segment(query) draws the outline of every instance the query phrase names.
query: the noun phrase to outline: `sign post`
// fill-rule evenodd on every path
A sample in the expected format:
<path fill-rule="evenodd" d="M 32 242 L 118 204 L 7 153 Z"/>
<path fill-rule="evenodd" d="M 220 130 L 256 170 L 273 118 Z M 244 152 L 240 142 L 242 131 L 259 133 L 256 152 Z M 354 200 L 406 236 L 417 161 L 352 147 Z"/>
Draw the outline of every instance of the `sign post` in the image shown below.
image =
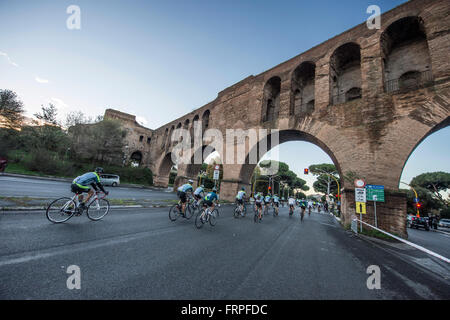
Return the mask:
<path fill-rule="evenodd" d="M 215 165 L 213 176 L 214 182 L 214 187 L 216 187 L 216 184 L 219 179 L 220 173 L 219 168 L 220 170 L 220 166 L 219 165 Z"/>
<path fill-rule="evenodd" d="M 368 185 L 366 186 L 367 192 L 367 196 L 370 200 L 374 201 L 374 209 L 375 227 L 377 227 L 376 205 L 376 202 L 385 202 L 384 186 L 382 185 Z"/>
<path fill-rule="evenodd" d="M 366 189 L 364 188 L 365 182 L 362 180 L 356 180 L 355 183 L 356 188 L 355 189 L 355 194 L 356 212 L 360 214 L 360 221 L 362 221 L 362 215 L 362 214 L 366 214 Z M 362 222 L 360 224 L 360 232 L 362 232 Z"/>

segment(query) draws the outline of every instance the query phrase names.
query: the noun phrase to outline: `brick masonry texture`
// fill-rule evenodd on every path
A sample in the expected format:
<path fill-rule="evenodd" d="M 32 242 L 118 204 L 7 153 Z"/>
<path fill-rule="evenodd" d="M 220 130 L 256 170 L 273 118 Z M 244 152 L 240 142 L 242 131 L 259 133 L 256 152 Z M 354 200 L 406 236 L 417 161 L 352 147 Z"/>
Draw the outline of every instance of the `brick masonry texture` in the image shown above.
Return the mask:
<path fill-rule="evenodd" d="M 351 172 L 365 179 L 367 183 L 385 185 L 387 203 L 377 206 L 378 224 L 384 229 L 405 236 L 406 202 L 404 194 L 398 192 L 399 180 L 407 159 L 420 142 L 433 132 L 450 124 L 450 66 L 449 62 L 450 42 L 450 2 L 446 0 L 413 0 L 381 15 L 381 30 L 371 30 L 363 23 L 279 65 L 256 76 L 252 75 L 220 92 L 215 100 L 155 130 L 147 129 L 137 124 L 132 115 L 122 115 L 122 119 L 132 134 L 128 135 L 129 155 L 137 150 L 143 154 L 142 164 L 151 168 L 155 175 L 155 185 L 167 186 L 171 164 L 170 155 L 173 145 L 169 143 L 171 128 L 182 127 L 191 128 L 195 119 L 208 120 L 208 127 L 220 130 L 225 138 L 226 129 L 239 128 L 258 128 L 279 129 L 281 142 L 296 140 L 307 141 L 318 145 L 331 157 L 338 169 L 341 177 Z M 254 164 L 237 165 L 225 164 L 221 192 L 221 199 L 233 199 L 238 189 L 244 186 L 250 191 L 249 183 Z M 422 72 L 427 70 L 431 75 L 431 80 L 416 87 L 402 88 L 394 92 L 386 92 L 385 81 L 399 79 L 408 71 Z M 353 182 L 341 179 L 343 190 L 343 223 L 350 223 L 350 217 L 355 214 L 353 187 Z M 302 96 L 303 102 L 296 101 L 294 89 L 299 89 L 298 75 L 294 72 L 303 62 L 314 65 L 314 79 L 304 83 Z M 199 165 L 178 165 L 177 185 L 198 174 Z M 298 111 L 298 105 L 314 100 L 313 112 Z M 409 30 L 423 30 L 422 38 L 408 39 Z M 273 98 L 273 118 L 267 121 L 268 98 Z M 370 223 L 373 219 L 370 207 L 365 219 Z M 110 115 L 119 118 L 120 114 L 110 110 Z M 227 157 L 224 151 L 218 150 L 223 160 Z M 333 100 L 336 93 L 344 95 L 338 100 Z M 247 152 L 253 147 L 246 143 Z M 152 140 L 147 145 L 147 136 Z M 145 138 L 139 142 L 141 134 Z"/>

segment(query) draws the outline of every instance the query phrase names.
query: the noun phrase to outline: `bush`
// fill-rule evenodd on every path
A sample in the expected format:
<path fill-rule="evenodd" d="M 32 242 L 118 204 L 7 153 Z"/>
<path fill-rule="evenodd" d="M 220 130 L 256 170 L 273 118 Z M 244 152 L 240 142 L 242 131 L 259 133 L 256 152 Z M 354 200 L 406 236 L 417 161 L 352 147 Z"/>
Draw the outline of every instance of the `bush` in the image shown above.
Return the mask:
<path fill-rule="evenodd" d="M 60 159 L 56 153 L 53 153 L 43 149 L 37 149 L 32 152 L 31 157 L 26 157 L 23 161 L 25 168 L 31 171 L 39 172 L 50 175 L 66 176 L 70 176 L 75 175 L 76 169 L 71 163 L 65 162 Z"/>
<path fill-rule="evenodd" d="M 153 175 L 150 169 L 148 168 L 137 167 L 137 168 L 128 167 L 108 166 L 103 166 L 104 172 L 108 174 L 115 174 L 120 176 L 121 183 L 143 184 L 144 185 L 153 185 Z M 96 168 L 92 168 L 92 170 Z"/>

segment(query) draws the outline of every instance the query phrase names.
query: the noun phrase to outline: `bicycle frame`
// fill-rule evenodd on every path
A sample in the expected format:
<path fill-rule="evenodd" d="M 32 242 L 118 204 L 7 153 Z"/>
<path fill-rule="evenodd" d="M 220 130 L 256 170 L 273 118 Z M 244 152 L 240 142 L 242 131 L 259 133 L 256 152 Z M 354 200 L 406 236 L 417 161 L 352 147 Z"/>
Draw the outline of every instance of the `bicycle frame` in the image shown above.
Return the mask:
<path fill-rule="evenodd" d="M 102 192 L 98 191 L 95 191 L 94 194 L 86 205 L 87 206 L 91 205 L 95 200 L 97 203 L 97 207 L 99 207 L 99 203 L 98 200 L 100 200 L 106 197 L 106 194 Z M 78 196 L 81 195 L 77 193 L 72 197 L 72 201 L 74 201 L 76 205 L 76 208 L 79 208 L 80 202 Z M 99 198 L 99 196 L 98 196 L 100 193 L 104 195 L 103 196 Z M 64 209 L 66 208 L 65 206 Z M 68 203 L 70 203 L 69 201 Z"/>

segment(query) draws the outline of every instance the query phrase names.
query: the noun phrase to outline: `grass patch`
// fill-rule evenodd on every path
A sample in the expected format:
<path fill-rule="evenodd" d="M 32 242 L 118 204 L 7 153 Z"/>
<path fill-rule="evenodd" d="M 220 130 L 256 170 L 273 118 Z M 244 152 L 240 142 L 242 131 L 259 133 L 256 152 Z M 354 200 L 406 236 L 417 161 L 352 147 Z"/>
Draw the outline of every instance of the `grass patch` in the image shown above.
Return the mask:
<path fill-rule="evenodd" d="M 360 232 L 359 226 L 358 228 L 358 233 L 362 234 L 367 236 L 376 238 L 392 242 L 397 242 L 399 241 L 383 233 L 373 229 L 365 229 L 364 226 L 362 232 Z M 400 237 L 399 235 L 395 234 L 394 234 L 395 236 Z"/>

